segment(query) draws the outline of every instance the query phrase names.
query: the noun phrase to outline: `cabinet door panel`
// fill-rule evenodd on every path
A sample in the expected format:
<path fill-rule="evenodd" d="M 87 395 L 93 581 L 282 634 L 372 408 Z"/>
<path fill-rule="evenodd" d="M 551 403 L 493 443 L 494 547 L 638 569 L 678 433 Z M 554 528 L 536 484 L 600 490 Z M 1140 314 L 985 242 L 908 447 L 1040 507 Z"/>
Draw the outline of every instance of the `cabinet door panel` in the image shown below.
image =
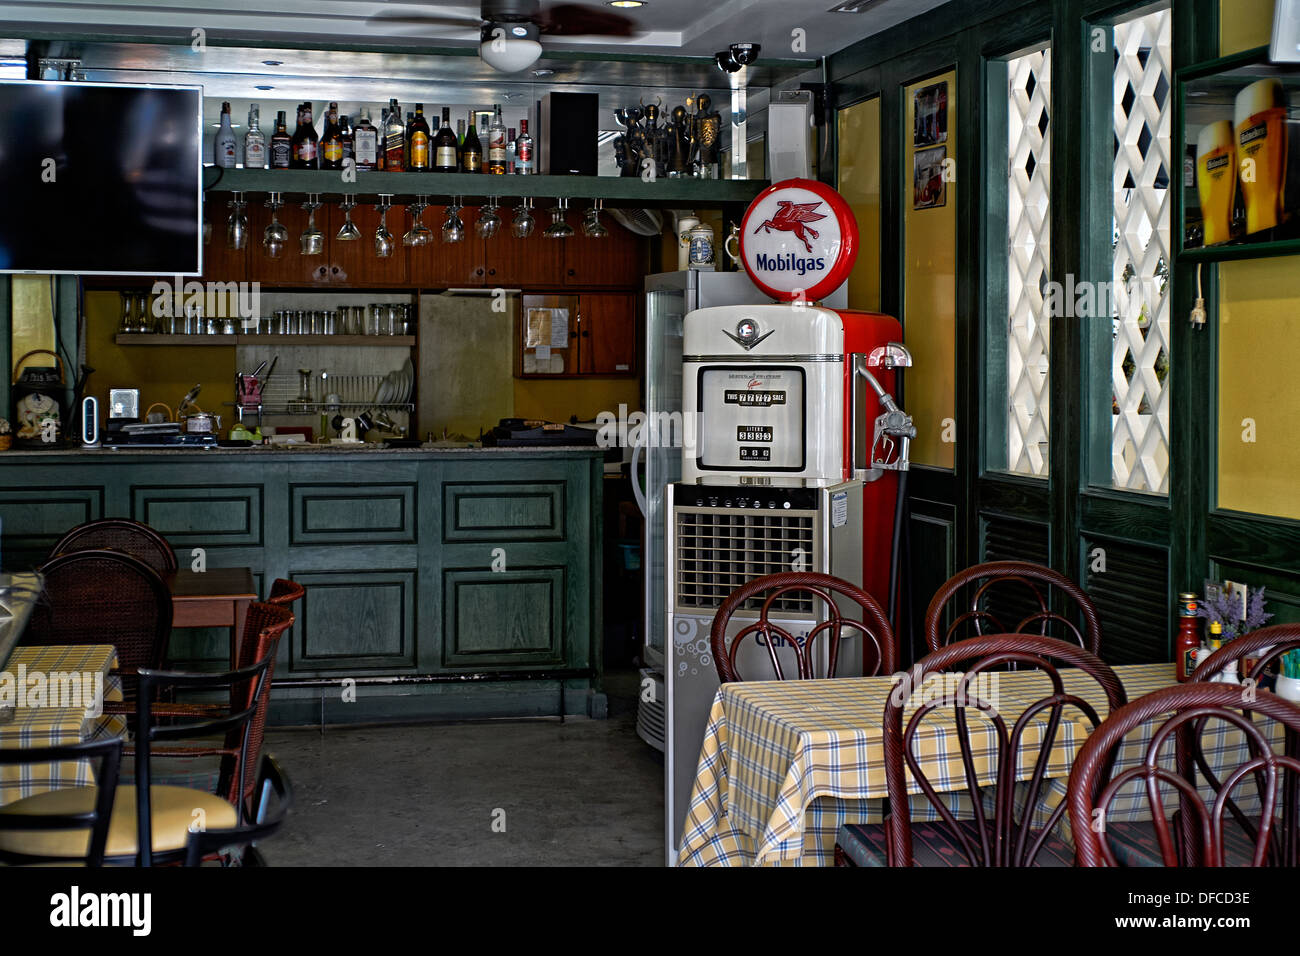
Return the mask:
<path fill-rule="evenodd" d="M 495 237 L 485 243 L 486 284 L 528 289 L 560 286 L 564 284 L 564 241 L 547 239 L 542 236 L 540 226 L 528 239 L 517 239 L 511 232 L 514 209 L 502 208 L 502 228 Z"/>
<path fill-rule="evenodd" d="M 480 286 L 484 284 L 484 242 L 474 236 L 473 224 L 477 217 L 477 209 L 462 209 L 461 218 L 466 227 L 464 240 L 457 243 L 443 243 L 441 236 L 441 227 L 446 217 L 447 207 L 430 205 L 424 212 L 422 221 L 434 234 L 432 242 L 427 245 L 410 249 L 410 280 L 412 284 L 426 288 Z M 412 223 L 410 215 L 395 218 L 390 215 L 389 228 L 399 242 Z"/>
<path fill-rule="evenodd" d="M 250 279 L 268 284 L 311 286 L 329 282 L 329 212 L 326 208 L 317 209 L 315 218 L 316 226 L 326 234 L 322 255 L 308 257 L 301 254 L 300 237 L 307 225 L 308 215 L 299 203 L 285 204 L 278 209 L 278 218 L 288 231 L 288 240 L 280 257 L 273 259 L 268 256 L 263 245 L 264 230 L 271 220 L 271 211 L 261 202 L 250 205 L 249 267 Z"/>
<path fill-rule="evenodd" d="M 636 374 L 637 316 L 637 297 L 630 294 L 586 294 L 581 296 L 580 308 L 581 350 L 581 370 L 585 373 L 611 376 Z"/>
<path fill-rule="evenodd" d="M 580 356 L 578 315 L 580 307 L 579 297 L 575 295 L 526 295 L 522 298 L 516 344 L 516 376 L 572 375 L 580 373 Z"/>
<path fill-rule="evenodd" d="M 610 232 L 606 238 L 590 239 L 583 234 L 579 225 L 581 213 L 571 211 L 569 218 L 576 235 L 564 240 L 565 271 L 564 278 L 565 285 L 589 288 L 597 287 L 639 288 L 646 272 L 646 245 L 643 239 L 625 229 L 606 214 L 601 220 Z"/>
<path fill-rule="evenodd" d="M 232 250 L 227 247 L 226 240 L 227 223 L 231 210 L 227 205 L 228 199 L 224 196 L 205 201 L 204 218 L 212 227 L 210 236 L 203 246 L 203 276 L 206 281 L 243 281 L 247 279 L 249 254 L 252 243 L 251 228 L 249 241 L 242 250 Z M 251 207 L 248 211 L 251 224 Z"/>
<path fill-rule="evenodd" d="M 385 258 L 376 257 L 374 249 L 374 237 L 379 221 L 379 214 L 375 205 L 363 202 L 351 210 L 352 221 L 362 234 L 360 239 L 340 242 L 336 237 L 345 220 L 344 212 L 337 206 L 330 206 L 327 240 L 330 282 L 352 286 L 371 286 L 388 287 L 405 285 L 408 280 L 408 264 L 410 249 L 399 243 L 408 218 L 404 206 L 393 206 L 387 214 L 386 226 L 394 235 L 397 244 L 391 257 Z"/>

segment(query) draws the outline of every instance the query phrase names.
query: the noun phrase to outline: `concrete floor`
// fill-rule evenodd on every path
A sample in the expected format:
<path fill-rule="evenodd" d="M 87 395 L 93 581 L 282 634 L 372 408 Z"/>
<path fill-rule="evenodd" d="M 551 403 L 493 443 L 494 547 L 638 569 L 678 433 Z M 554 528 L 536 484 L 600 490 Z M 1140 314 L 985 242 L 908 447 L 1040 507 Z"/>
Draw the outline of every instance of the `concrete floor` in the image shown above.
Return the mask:
<path fill-rule="evenodd" d="M 265 746 L 290 776 L 294 787 L 294 808 L 282 831 L 261 846 L 270 866 L 428 865 L 567 866 L 655 866 L 663 864 L 663 757 L 635 734 L 635 674 L 609 675 L 610 717 L 606 720 L 581 719 L 410 725 L 356 728 L 270 729 Z"/>

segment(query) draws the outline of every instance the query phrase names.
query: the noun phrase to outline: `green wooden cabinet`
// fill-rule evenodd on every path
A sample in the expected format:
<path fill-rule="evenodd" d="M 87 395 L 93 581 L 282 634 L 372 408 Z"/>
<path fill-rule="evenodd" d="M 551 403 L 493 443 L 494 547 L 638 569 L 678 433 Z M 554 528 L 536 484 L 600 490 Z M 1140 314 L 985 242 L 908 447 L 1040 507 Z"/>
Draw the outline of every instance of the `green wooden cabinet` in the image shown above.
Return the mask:
<path fill-rule="evenodd" d="M 4 568 L 34 567 L 67 528 L 94 517 L 124 515 L 149 523 L 167 536 L 185 565 L 201 547 L 209 567 L 249 566 L 264 591 L 275 577 L 293 578 L 307 590 L 277 661 L 274 717 L 292 722 L 555 713 L 562 693 L 568 713 L 604 712 L 599 690 L 602 453 L 583 449 L 554 450 L 384 450 L 5 453 L 0 459 L 0 514 Z M 223 633 L 177 631 L 172 640 L 174 661 L 216 667 L 226 654 Z"/>

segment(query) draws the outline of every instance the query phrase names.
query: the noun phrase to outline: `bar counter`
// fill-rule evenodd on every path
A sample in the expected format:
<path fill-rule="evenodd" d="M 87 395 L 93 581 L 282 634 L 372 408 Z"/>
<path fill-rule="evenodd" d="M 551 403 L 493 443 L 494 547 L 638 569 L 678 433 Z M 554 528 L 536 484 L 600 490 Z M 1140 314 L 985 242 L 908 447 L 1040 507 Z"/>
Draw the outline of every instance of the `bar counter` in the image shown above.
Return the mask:
<path fill-rule="evenodd" d="M 306 587 L 306 597 L 293 608 L 298 620 L 282 643 L 276 668 L 272 718 L 279 723 L 331 723 L 438 717 L 528 716 L 561 712 L 605 716 L 600 680 L 603 449 L 589 447 L 483 448 L 440 444 L 416 448 L 344 447 L 11 451 L 0 453 L 0 515 L 6 570 L 35 568 L 64 530 L 102 516 L 130 516 L 166 534 L 182 566 L 249 567 L 263 596 L 277 576 L 291 578 Z M 224 633 L 175 630 L 169 656 L 176 663 L 222 664 L 228 649 Z"/>

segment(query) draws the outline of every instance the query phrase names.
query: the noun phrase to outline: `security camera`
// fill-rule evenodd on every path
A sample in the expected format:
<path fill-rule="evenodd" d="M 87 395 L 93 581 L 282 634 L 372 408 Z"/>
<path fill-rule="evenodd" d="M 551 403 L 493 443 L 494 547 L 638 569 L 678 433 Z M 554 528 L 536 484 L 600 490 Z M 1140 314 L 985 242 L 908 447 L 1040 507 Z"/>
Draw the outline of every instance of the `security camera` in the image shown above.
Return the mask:
<path fill-rule="evenodd" d="M 734 43 L 726 50 L 715 53 L 715 62 L 719 69 L 727 73 L 734 73 L 747 66 L 757 61 L 762 45 L 754 43 Z"/>

